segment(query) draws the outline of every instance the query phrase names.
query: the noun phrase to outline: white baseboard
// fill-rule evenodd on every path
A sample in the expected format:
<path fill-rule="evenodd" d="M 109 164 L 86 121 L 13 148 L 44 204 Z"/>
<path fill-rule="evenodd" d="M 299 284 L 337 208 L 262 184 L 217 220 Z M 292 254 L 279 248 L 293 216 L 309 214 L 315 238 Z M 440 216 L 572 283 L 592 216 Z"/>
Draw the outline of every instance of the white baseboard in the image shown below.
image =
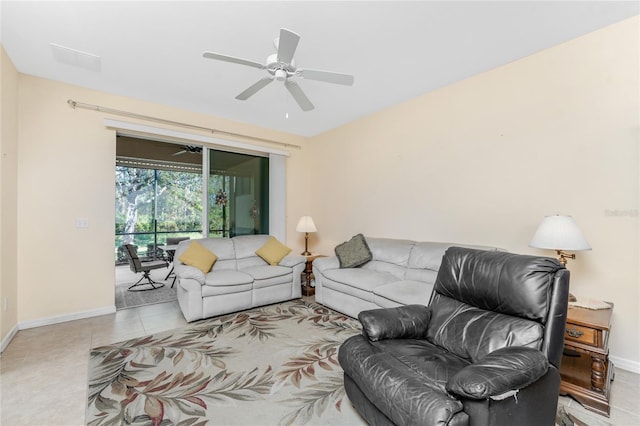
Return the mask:
<path fill-rule="evenodd" d="M 640 362 L 627 359 L 614 356 L 610 356 L 609 358 L 616 368 L 618 368 L 638 374 L 640 374 Z"/>
<path fill-rule="evenodd" d="M 0 344 L 0 353 L 4 352 L 4 351 L 17 333 L 19 329 L 17 324 L 10 331 L 2 340 Z"/>
<path fill-rule="evenodd" d="M 115 313 L 116 309 L 115 305 L 105 307 L 86 311 L 85 311 L 61 315 L 33 320 L 26 321 L 18 323 L 18 329 L 23 330 L 38 327 L 66 322 L 76 320 Z"/>

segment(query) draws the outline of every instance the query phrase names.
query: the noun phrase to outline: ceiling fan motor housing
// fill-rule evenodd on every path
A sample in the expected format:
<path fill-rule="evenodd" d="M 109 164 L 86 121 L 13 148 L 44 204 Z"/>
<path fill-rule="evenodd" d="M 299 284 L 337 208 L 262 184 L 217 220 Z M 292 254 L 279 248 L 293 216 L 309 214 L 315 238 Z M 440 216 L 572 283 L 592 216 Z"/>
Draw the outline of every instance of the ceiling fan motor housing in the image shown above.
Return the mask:
<path fill-rule="evenodd" d="M 293 59 L 290 64 L 285 63 L 277 61 L 277 54 L 269 55 L 266 61 L 266 68 L 270 74 L 274 76 L 277 81 L 285 81 L 289 77 L 294 76 L 296 71 L 295 62 Z"/>

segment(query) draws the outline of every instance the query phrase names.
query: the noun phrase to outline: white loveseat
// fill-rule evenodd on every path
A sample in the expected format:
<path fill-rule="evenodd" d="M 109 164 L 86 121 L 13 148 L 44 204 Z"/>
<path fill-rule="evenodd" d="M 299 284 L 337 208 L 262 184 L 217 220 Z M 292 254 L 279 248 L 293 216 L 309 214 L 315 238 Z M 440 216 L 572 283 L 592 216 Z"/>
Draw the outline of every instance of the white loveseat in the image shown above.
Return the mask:
<path fill-rule="evenodd" d="M 352 317 L 356 317 L 361 310 L 395 307 L 410 304 L 421 304 L 428 305 L 436 277 L 444 254 L 447 248 L 455 246 L 489 250 L 498 250 L 493 247 L 434 242 L 419 242 L 407 240 L 365 237 L 373 258 L 359 268 L 341 268 L 337 256 L 318 258 L 313 262 L 313 272 L 315 279 L 315 301 Z"/>
<path fill-rule="evenodd" d="M 255 253 L 269 239 L 269 235 L 249 235 L 230 238 L 211 238 L 187 240 L 180 243 L 175 251 L 174 266 L 177 279 L 177 294 L 179 305 L 185 318 L 188 322 L 259 306 L 301 297 L 301 275 L 306 260 L 302 255 L 290 254 L 286 256 L 275 266 L 270 265 Z M 194 240 L 215 254 L 218 258 L 210 272 L 206 274 L 199 269 L 181 262 L 179 258 Z"/>

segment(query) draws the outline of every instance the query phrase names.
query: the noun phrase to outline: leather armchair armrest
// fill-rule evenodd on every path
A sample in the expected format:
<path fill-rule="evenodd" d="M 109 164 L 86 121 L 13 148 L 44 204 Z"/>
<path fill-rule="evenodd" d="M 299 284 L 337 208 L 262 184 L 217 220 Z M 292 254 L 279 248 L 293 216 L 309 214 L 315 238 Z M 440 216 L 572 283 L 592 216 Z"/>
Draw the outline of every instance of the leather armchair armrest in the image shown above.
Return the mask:
<path fill-rule="evenodd" d="M 429 322 L 431 314 L 425 305 L 409 305 L 393 308 L 367 310 L 359 313 L 358 318 L 362 325 L 362 333 L 369 341 L 376 341 L 386 339 L 392 339 L 411 338 L 416 339 L 425 338 L 427 333 L 427 326 Z"/>
<path fill-rule="evenodd" d="M 195 267 L 184 264 L 178 261 L 174 261 L 174 268 L 176 275 L 180 278 L 190 278 L 195 280 L 204 286 L 205 280 L 205 276 L 203 272 L 199 269 Z"/>
<path fill-rule="evenodd" d="M 516 391 L 535 382 L 545 374 L 549 367 L 549 363 L 545 355 L 540 351 L 532 348 L 520 347 L 505 347 L 489 353 L 485 358 L 464 368 L 450 378 L 446 386 L 447 391 L 460 396 L 472 399 L 484 399 L 488 398 L 501 399 L 500 396 L 510 391 Z"/>

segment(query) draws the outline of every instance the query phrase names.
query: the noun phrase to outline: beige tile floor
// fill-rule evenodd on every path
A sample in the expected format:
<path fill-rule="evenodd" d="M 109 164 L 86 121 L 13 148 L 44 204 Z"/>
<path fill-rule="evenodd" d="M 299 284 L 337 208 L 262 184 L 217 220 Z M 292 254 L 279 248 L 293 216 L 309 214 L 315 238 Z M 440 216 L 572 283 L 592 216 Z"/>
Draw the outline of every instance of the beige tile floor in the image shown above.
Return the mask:
<path fill-rule="evenodd" d="M 36 426 L 54 425 L 67 426 L 84 424 L 89 350 L 93 347 L 184 326 L 186 323 L 176 302 L 171 302 L 118 311 L 118 313 L 20 331 L 0 357 L 0 424 L 4 426 L 25 425 Z M 612 408 L 610 419 L 585 411 L 577 402 L 565 397 L 560 399 L 570 413 L 589 425 L 614 425 L 635 426 L 640 425 L 639 397 L 640 393 L 640 375 L 617 369 L 611 397 Z"/>

